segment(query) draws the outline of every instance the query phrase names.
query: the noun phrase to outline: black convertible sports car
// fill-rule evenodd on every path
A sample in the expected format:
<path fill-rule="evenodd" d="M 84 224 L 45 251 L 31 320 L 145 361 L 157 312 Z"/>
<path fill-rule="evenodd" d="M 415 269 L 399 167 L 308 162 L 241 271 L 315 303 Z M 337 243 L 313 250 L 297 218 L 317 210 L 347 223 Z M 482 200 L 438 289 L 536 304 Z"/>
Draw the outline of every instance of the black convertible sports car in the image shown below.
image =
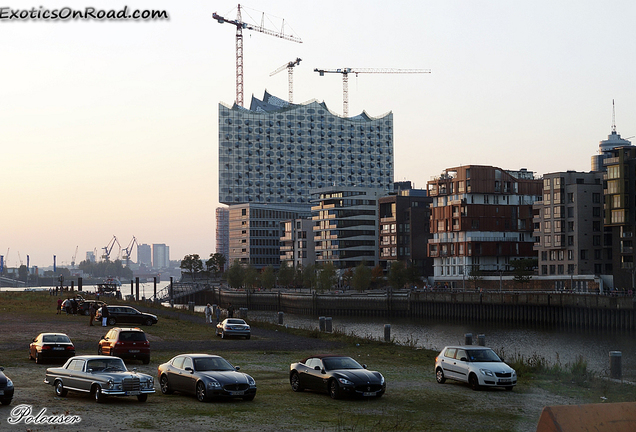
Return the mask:
<path fill-rule="evenodd" d="M 214 398 L 241 398 L 247 401 L 253 400 L 257 389 L 254 379 L 245 373 L 237 372 L 241 368 L 233 366 L 220 356 L 204 354 L 183 354 L 175 357 L 168 362 L 158 366 L 158 377 L 162 394 L 169 394 L 175 391 L 197 395 L 197 399 L 202 402 Z"/>
<path fill-rule="evenodd" d="M 320 355 L 309 357 L 297 363 L 290 364 L 290 383 L 293 391 L 297 392 L 309 389 L 329 393 L 333 399 L 337 399 L 344 395 L 367 397 L 381 397 L 386 389 L 386 383 L 384 377 L 379 372 L 366 370 L 366 365 L 361 365 L 355 360 L 349 357 L 334 355 Z"/>

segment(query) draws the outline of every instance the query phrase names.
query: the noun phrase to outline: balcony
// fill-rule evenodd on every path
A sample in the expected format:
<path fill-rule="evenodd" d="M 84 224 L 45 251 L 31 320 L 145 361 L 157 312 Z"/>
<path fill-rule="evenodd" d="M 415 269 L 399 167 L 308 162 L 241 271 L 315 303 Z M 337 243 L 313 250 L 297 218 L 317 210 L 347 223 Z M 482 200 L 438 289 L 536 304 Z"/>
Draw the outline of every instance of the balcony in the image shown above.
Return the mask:
<path fill-rule="evenodd" d="M 621 253 L 624 254 L 632 254 L 634 252 L 634 248 L 632 247 L 625 246 L 621 248 Z"/>

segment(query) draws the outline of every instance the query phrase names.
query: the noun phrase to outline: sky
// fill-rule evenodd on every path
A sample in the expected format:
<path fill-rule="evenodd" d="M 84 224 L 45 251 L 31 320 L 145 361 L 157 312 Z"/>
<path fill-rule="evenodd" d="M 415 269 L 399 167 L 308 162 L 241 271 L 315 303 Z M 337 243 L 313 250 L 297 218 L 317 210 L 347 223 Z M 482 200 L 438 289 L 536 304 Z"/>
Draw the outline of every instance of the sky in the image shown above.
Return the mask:
<path fill-rule="evenodd" d="M 51 266 L 55 254 L 58 265 L 69 265 L 77 247 L 77 262 L 85 259 L 87 250 L 101 253 L 115 235 L 123 248 L 135 237 L 140 244 L 168 244 L 173 261 L 194 253 L 206 258 L 215 251 L 215 209 L 218 205 L 218 103 L 232 104 L 235 99 L 235 27 L 212 20 L 212 12 L 235 20 L 237 3 L 228 1 L 92 0 L 39 1 L 13 0 L 8 8 L 122 10 L 166 10 L 170 20 L 139 21 L 91 20 L 0 20 L 0 253 L 11 268 L 30 258 L 30 265 Z M 261 99 L 265 90 L 286 100 L 288 87 L 286 70 L 270 77 L 270 72 L 300 56 L 302 62 L 294 70 L 294 103 L 321 100 L 335 113 L 342 114 L 342 76 L 336 73 L 320 77 L 313 69 L 360 68 L 430 68 L 431 74 L 364 74 L 349 77 L 349 115 L 394 113 L 395 180 L 411 180 L 419 189 L 447 168 L 471 164 L 493 165 L 510 170 L 526 168 L 538 175 L 562 170 L 590 171 L 590 159 L 598 150 L 598 143 L 612 131 L 612 99 L 616 105 L 616 129 L 626 139 L 636 134 L 636 25 L 636 4 L 632 1 L 545 1 L 521 2 L 478 0 L 452 1 L 341 1 L 255 0 L 241 4 L 244 22 L 260 25 L 263 11 L 265 27 L 302 38 L 302 44 L 248 30 L 244 30 L 244 90 L 246 107 L 253 95 Z"/>

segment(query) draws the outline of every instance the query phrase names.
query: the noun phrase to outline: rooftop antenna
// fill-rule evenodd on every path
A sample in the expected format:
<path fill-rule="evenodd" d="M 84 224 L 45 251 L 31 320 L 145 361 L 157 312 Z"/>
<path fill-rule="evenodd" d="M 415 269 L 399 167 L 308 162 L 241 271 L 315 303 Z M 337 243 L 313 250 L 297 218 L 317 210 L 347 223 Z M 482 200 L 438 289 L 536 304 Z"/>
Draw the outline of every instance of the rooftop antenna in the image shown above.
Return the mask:
<path fill-rule="evenodd" d="M 615 107 L 614 98 L 612 102 L 613 106 L 612 121 L 612 133 L 616 133 L 615 115 Z"/>

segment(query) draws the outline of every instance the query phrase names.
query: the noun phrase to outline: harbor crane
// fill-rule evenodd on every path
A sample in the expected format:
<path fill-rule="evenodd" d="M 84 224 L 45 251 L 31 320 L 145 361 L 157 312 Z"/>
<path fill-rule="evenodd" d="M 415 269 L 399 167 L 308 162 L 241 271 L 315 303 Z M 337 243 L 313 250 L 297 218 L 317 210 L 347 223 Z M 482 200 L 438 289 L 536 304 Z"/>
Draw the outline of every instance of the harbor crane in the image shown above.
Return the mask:
<path fill-rule="evenodd" d="M 76 246 L 75 252 L 72 257 L 71 264 L 71 266 L 74 270 L 75 266 L 76 258 L 78 251 L 78 246 Z"/>
<path fill-rule="evenodd" d="M 130 261 L 133 247 L 136 245 L 138 246 L 138 244 L 135 236 L 134 235 L 132 239 L 130 242 L 127 247 L 123 248 L 124 253 L 122 258 L 126 261 L 126 266 L 129 266 Z"/>
<path fill-rule="evenodd" d="M 318 72 L 320 76 L 324 76 L 327 73 L 338 73 L 343 75 L 343 116 L 348 118 L 348 75 L 354 73 L 357 77 L 359 73 L 390 74 L 412 74 L 431 73 L 431 69 L 404 69 L 382 68 L 342 68 L 329 70 L 316 68 L 313 72 Z"/>
<path fill-rule="evenodd" d="M 296 58 L 296 60 L 288 62 L 280 67 L 274 71 L 270 73 L 270 77 L 280 72 L 285 69 L 289 70 L 288 71 L 288 82 L 289 102 L 293 104 L 293 68 L 298 65 L 303 60 L 300 58 Z"/>
<path fill-rule="evenodd" d="M 264 23 L 265 14 L 262 12 L 261 25 L 250 24 L 243 21 L 241 13 L 241 4 L 237 5 L 237 18 L 234 20 L 223 17 L 214 12 L 212 16 L 219 24 L 228 23 L 234 25 L 236 29 L 236 104 L 242 107 L 244 103 L 243 92 L 243 29 L 257 31 L 272 36 L 299 43 L 303 43 L 300 38 L 290 35 L 284 33 L 284 19 L 280 31 L 276 31 L 265 28 Z"/>
<path fill-rule="evenodd" d="M 119 242 L 116 237 L 117 236 L 113 236 L 113 238 L 107 245 L 107 246 L 102 248 L 104 251 L 104 255 L 103 253 L 102 258 L 105 262 L 110 260 L 110 254 L 115 244 L 119 245 L 119 249 L 121 252 L 121 246 Z"/>

